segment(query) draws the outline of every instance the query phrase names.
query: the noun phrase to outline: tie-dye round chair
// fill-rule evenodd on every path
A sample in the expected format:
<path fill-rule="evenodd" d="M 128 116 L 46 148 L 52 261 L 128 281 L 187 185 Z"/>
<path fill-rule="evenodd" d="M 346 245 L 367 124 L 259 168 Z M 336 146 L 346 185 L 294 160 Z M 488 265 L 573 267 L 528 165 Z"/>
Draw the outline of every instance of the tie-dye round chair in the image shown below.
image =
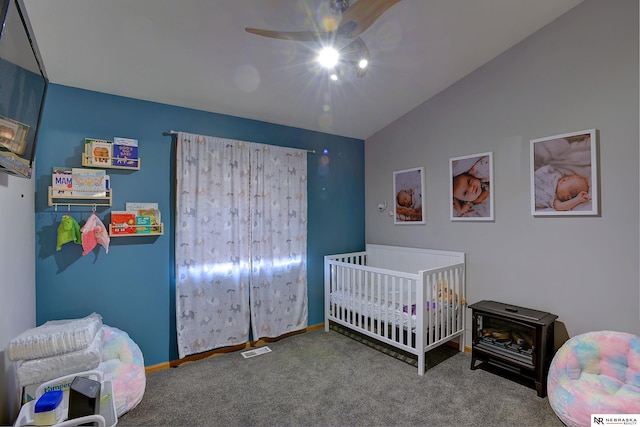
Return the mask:
<path fill-rule="evenodd" d="M 95 369 L 103 373 L 104 379 L 112 382 L 114 400 L 116 411 L 118 417 L 136 407 L 142 399 L 146 388 L 146 376 L 143 355 L 139 347 L 130 337 L 127 332 L 107 325 L 103 325 L 103 345 L 102 360 Z"/>
<path fill-rule="evenodd" d="M 609 331 L 598 331 L 578 335 L 565 342 L 554 356 L 549 369 L 547 387 L 549 402 L 553 410 L 563 423 L 570 427 L 591 426 L 591 414 L 640 414 L 640 337 L 629 333 Z"/>

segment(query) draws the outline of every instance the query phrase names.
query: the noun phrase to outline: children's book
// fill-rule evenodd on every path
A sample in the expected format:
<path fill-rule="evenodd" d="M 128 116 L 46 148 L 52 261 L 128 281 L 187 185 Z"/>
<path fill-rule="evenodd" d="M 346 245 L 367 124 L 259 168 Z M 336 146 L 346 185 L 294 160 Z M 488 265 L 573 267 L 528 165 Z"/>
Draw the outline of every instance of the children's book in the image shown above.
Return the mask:
<path fill-rule="evenodd" d="M 146 216 L 136 215 L 136 234 L 147 234 L 151 233 L 151 222 L 152 218 L 150 216 Z"/>
<path fill-rule="evenodd" d="M 161 214 L 158 208 L 158 203 L 132 202 L 126 202 L 125 205 L 125 209 L 128 211 L 136 212 L 137 217 L 149 217 L 150 232 L 155 233 L 161 233 Z"/>
<path fill-rule="evenodd" d="M 117 235 L 136 234 L 136 212 L 128 211 L 111 211 L 111 232 L 113 235 Z"/>
<path fill-rule="evenodd" d="M 85 153 L 87 160 L 87 164 L 91 166 L 107 166 L 111 164 L 111 158 L 113 154 L 112 142 L 107 140 L 90 138 L 85 138 Z"/>
<path fill-rule="evenodd" d="M 105 170 L 80 168 L 72 168 L 72 186 L 73 196 L 105 197 L 106 197 L 107 183 L 107 176 Z"/>
<path fill-rule="evenodd" d="M 139 166 L 138 149 L 138 140 L 136 139 L 118 137 L 114 137 L 113 146 L 113 155 L 112 164 L 113 166 L 137 168 Z"/>
<path fill-rule="evenodd" d="M 72 190 L 72 168 L 66 167 L 53 167 L 52 176 L 52 188 L 55 194 L 60 191 L 71 192 Z"/>

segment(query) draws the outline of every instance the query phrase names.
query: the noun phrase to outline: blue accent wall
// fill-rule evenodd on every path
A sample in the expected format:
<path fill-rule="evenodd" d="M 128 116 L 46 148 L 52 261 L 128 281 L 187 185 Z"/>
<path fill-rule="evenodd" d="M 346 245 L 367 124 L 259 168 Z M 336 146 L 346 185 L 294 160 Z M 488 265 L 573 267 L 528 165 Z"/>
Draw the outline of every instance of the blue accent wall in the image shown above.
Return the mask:
<path fill-rule="evenodd" d="M 316 154 L 308 154 L 308 288 L 310 325 L 323 322 L 323 255 L 362 250 L 365 244 L 364 201 L 364 141 L 289 127 L 52 84 L 48 91 L 36 155 L 36 201 L 35 210 L 36 250 L 36 321 L 38 326 L 48 320 L 80 317 L 96 312 L 102 315 L 104 323 L 127 331 L 143 352 L 147 366 L 177 359 L 173 255 L 174 183 L 174 139 L 162 133 L 174 130 L 255 142 L 315 150 Z M 165 228 L 163 236 L 112 238 L 108 254 L 100 247 L 83 257 L 81 245 L 68 243 L 56 252 L 57 228 L 61 218 L 70 209 L 71 215 L 82 225 L 92 211 L 90 207 L 47 206 L 52 166 L 80 167 L 84 141 L 87 137 L 112 140 L 116 136 L 138 139 L 141 169 L 137 171 L 107 169 L 113 191 L 113 207 L 98 208 L 96 213 L 107 226 L 110 210 L 124 210 L 125 202 L 158 202 Z"/>

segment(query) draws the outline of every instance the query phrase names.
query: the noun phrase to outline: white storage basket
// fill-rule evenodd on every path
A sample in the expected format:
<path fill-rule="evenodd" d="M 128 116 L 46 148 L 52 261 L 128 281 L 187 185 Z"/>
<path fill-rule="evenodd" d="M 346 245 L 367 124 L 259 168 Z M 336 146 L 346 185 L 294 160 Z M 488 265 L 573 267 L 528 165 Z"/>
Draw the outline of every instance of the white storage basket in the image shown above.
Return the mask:
<path fill-rule="evenodd" d="M 72 374 L 45 382 L 38 387 L 35 394 L 36 398 L 23 405 L 16 421 L 13 427 L 33 426 L 34 418 L 34 409 L 37 399 L 46 392 L 48 388 L 63 383 L 71 381 L 78 376 L 93 378 L 101 383 L 100 406 L 100 410 L 99 414 L 91 415 L 67 420 L 68 412 L 69 388 L 63 389 L 64 393 L 62 403 L 62 421 L 54 426 L 59 427 L 72 427 L 91 422 L 97 423 L 97 427 L 114 427 L 117 423 L 117 419 L 113 394 L 113 389 L 111 381 L 104 381 L 101 371 L 86 371 Z"/>

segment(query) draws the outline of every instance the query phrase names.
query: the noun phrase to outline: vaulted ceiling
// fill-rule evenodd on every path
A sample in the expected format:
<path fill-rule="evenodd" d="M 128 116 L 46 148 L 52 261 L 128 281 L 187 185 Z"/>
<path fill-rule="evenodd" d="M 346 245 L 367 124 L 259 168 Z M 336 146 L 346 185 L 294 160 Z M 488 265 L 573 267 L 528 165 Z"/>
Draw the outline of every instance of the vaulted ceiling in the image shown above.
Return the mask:
<path fill-rule="evenodd" d="M 23 0 L 50 82 L 58 84 L 351 137 L 365 139 L 577 5 L 583 0 L 402 0 L 393 6 L 361 36 L 369 48 L 371 59 L 367 75 L 361 78 L 348 74 L 335 83 L 312 65 L 312 46 L 308 43 L 274 39 L 247 33 L 245 27 L 287 31 L 314 30 L 326 19 L 326 0 Z"/>

